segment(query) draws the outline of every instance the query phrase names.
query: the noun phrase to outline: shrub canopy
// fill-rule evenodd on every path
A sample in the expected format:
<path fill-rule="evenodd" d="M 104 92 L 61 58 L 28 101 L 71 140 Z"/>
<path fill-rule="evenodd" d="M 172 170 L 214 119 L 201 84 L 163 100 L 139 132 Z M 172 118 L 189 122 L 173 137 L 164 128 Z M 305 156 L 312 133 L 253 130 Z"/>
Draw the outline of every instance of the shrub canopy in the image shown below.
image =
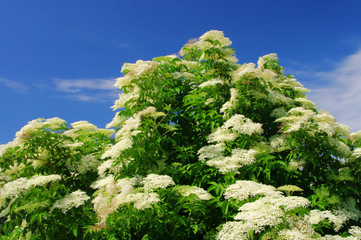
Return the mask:
<path fill-rule="evenodd" d="M 361 132 L 351 133 L 348 127 L 339 123 L 327 112 L 317 110 L 316 104 L 305 97 L 307 90 L 293 76 L 285 74 L 275 53 L 260 57 L 257 63 L 238 64 L 229 39 L 220 31 L 212 30 L 184 45 L 179 54 L 155 58 L 151 61 L 138 60 L 135 64 L 125 63 L 121 70 L 124 76 L 117 79 L 115 85 L 121 92 L 113 107 L 117 111 L 113 120 L 102 130 L 85 120 L 69 124 L 58 118 L 33 120 L 16 134 L 14 141 L 0 147 L 0 239 L 228 239 L 361 239 L 360 184 Z"/>

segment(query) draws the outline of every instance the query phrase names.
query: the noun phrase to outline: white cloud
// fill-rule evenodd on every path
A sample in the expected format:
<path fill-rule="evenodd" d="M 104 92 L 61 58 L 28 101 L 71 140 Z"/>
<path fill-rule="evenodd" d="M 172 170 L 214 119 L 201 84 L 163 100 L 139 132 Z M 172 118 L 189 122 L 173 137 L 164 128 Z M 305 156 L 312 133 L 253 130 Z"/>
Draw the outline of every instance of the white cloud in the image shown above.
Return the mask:
<path fill-rule="evenodd" d="M 72 92 L 74 93 L 79 92 L 85 89 L 98 90 L 113 90 L 115 89 L 114 85 L 115 81 L 114 79 L 55 79 L 55 85 L 58 91 Z"/>
<path fill-rule="evenodd" d="M 54 79 L 55 89 L 58 91 L 69 93 L 64 97 L 68 98 L 81 101 L 98 102 L 112 100 L 116 99 L 119 90 L 114 87 L 115 79 Z"/>
<path fill-rule="evenodd" d="M 25 84 L 15 81 L 10 80 L 3 78 L 0 77 L 0 84 L 2 84 L 9 88 L 13 89 L 15 91 L 23 93 L 27 93 L 28 89 L 29 89 Z"/>
<path fill-rule="evenodd" d="M 316 76 L 315 80 L 322 82 L 323 86 L 315 86 L 310 88 L 311 92 L 308 95 L 309 99 L 314 100 L 320 109 L 323 109 L 335 116 L 338 122 L 343 123 L 351 127 L 353 131 L 361 130 L 361 48 L 357 52 L 345 58 L 340 62 L 336 66 L 334 69 L 328 72 L 322 72 L 314 73 L 314 76 Z"/>

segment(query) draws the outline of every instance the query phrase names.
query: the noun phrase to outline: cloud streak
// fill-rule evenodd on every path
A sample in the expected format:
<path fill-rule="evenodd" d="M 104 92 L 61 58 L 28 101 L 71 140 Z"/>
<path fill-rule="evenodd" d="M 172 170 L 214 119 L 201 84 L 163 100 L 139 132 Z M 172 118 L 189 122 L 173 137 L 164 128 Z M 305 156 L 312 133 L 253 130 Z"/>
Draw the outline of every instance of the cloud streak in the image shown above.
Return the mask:
<path fill-rule="evenodd" d="M 67 93 L 66 98 L 68 98 L 80 101 L 91 102 L 102 102 L 116 99 L 119 90 L 114 87 L 115 79 L 54 79 L 55 90 Z"/>
<path fill-rule="evenodd" d="M 0 77 L 0 84 L 4 85 L 9 88 L 17 92 L 23 93 L 27 93 L 29 88 L 25 84 L 15 81 L 3 78 Z"/>
<path fill-rule="evenodd" d="M 351 127 L 353 131 L 361 130 L 361 48 L 355 53 L 349 56 L 348 56 L 338 63 L 333 70 L 326 72 L 317 72 L 313 75 L 325 86 L 315 86 L 310 88 L 311 92 L 308 95 L 309 99 L 313 100 L 322 109 L 326 110 L 336 117 L 338 121 Z"/>

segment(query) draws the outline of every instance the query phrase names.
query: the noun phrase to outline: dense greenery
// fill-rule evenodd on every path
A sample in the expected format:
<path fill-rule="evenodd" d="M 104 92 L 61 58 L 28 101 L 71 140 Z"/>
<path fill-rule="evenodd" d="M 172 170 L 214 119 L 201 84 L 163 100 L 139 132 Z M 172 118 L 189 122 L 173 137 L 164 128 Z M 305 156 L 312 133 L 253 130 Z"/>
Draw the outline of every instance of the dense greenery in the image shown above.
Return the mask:
<path fill-rule="evenodd" d="M 361 132 L 350 133 L 348 127 L 339 123 L 327 112 L 317 110 L 316 105 L 305 97 L 306 89 L 292 76 L 286 75 L 275 54 L 260 57 L 258 63 L 238 64 L 230 41 L 222 32 L 213 30 L 206 33 L 198 39 L 189 41 L 181 50 L 179 54 L 155 58 L 151 61 L 138 61 L 134 64 L 124 64 L 121 72 L 125 75 L 117 79 L 115 85 L 122 91 L 112 108 L 119 111 L 104 130 L 84 121 L 68 124 L 59 118 L 33 120 L 16 134 L 14 141 L 0 147 L 0 239 L 269 239 L 361 239 L 360 184 Z"/>

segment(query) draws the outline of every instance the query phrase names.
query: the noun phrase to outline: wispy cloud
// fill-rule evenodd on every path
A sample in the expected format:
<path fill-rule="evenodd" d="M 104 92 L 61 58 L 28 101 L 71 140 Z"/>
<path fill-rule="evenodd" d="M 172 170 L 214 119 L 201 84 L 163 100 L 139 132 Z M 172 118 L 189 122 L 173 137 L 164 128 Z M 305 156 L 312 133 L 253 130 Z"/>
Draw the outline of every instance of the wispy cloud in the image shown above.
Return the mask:
<path fill-rule="evenodd" d="M 68 98 L 80 101 L 95 102 L 99 102 L 108 101 L 116 98 L 119 90 L 114 87 L 115 79 L 54 79 L 55 90 L 67 93 L 66 98 Z"/>
<path fill-rule="evenodd" d="M 361 130 L 361 48 L 353 54 L 348 56 L 338 63 L 335 68 L 327 72 L 313 72 L 314 78 L 323 85 L 315 85 L 309 89 L 312 91 L 307 96 L 316 103 L 320 108 L 326 110 L 336 117 L 339 122 L 349 125 L 353 131 Z"/>
<path fill-rule="evenodd" d="M 27 93 L 29 88 L 25 84 L 15 81 L 3 78 L 0 77 L 0 84 L 4 85 L 9 88 L 15 91 L 22 93 Z"/>

